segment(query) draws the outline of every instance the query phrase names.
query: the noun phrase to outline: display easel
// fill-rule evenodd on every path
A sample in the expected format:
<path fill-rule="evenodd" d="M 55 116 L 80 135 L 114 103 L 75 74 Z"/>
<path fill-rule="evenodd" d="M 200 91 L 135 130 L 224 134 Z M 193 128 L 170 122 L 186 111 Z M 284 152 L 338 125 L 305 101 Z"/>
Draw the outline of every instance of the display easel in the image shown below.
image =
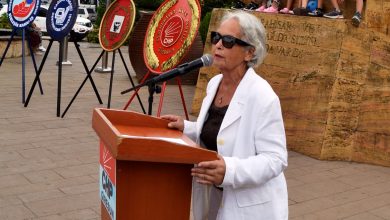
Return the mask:
<path fill-rule="evenodd" d="M 25 94 L 25 83 L 26 85 L 25 76 L 25 64 L 26 66 L 25 57 L 25 36 L 27 36 L 27 41 L 29 49 L 33 64 L 36 76 L 39 74 L 37 67 L 35 58 L 30 39 L 28 35 L 26 35 L 25 27 L 21 28 L 22 34 L 22 102 L 24 105 L 26 101 Z M 1 67 L 9 48 L 14 38 L 16 32 L 16 28 L 13 28 L 10 38 L 8 40 L 7 45 L 0 60 L 0 67 Z M 43 89 L 40 80 L 38 80 L 38 82 L 40 90 L 41 95 L 43 95 Z M 42 66 L 43 61 L 40 65 Z"/>
<path fill-rule="evenodd" d="M 134 24 L 136 9 L 133 1 L 123 0 L 116 0 L 110 4 L 107 8 L 105 13 L 101 21 L 99 31 L 99 40 L 100 44 L 103 49 L 102 54 L 105 53 L 112 52 L 112 63 L 110 73 L 110 80 L 109 89 L 107 109 L 111 107 L 112 86 L 113 82 L 113 78 L 115 70 L 115 56 L 117 51 L 118 51 L 127 74 L 130 80 L 132 88 L 136 87 L 134 83 L 121 51 L 120 47 L 126 42 Z M 143 112 L 146 114 L 144 107 L 137 92 L 137 97 Z M 95 62 L 99 62 L 100 58 Z"/>
<path fill-rule="evenodd" d="M 59 48 L 58 75 L 57 96 L 57 117 L 60 117 L 61 106 L 61 102 L 62 76 L 62 65 L 63 61 L 64 43 L 64 39 L 60 40 L 62 41 L 58 41 L 60 50 Z M 35 78 L 32 85 L 28 96 L 26 102 L 24 106 L 27 107 L 29 103 L 30 99 L 35 88 L 36 84 L 39 80 L 40 75 L 44 64 L 48 55 L 49 54 L 54 40 L 50 38 L 49 45 L 46 51 L 38 73 Z M 83 84 L 89 79 L 94 90 L 96 96 L 100 104 L 102 104 L 102 100 L 101 99 L 98 91 L 93 79 L 90 75 L 91 74 L 87 74 L 87 76 Z M 74 43 L 75 47 L 87 73 L 90 72 L 87 67 L 86 65 L 85 60 L 79 48 L 79 46 L 76 41 Z"/>
<path fill-rule="evenodd" d="M 200 5 L 197 0 L 191 1 L 183 0 L 179 0 L 172 4 L 172 1 L 164 1 L 155 12 L 149 23 L 148 28 L 145 35 L 143 51 L 144 61 L 148 71 L 141 80 L 140 84 L 144 83 L 151 74 L 161 74 L 176 67 L 190 48 L 196 36 L 200 21 Z M 176 77 L 177 82 L 186 119 L 189 119 L 183 94 L 180 77 Z M 157 112 L 157 116 L 159 117 L 161 113 L 167 82 L 163 82 L 161 90 L 160 99 Z M 123 109 L 126 110 L 138 92 L 136 88 Z M 120 93 L 124 94 L 134 89 L 126 90 Z M 151 106 L 150 100 L 153 100 L 153 97 L 149 96 L 149 106 Z M 148 88 L 150 89 L 155 89 L 155 85 Z M 152 110 L 149 110 L 149 114 L 151 114 Z"/>
<path fill-rule="evenodd" d="M 57 117 L 60 117 L 61 107 L 61 98 L 62 76 L 62 70 L 64 54 L 65 49 L 65 43 L 67 47 L 67 41 L 68 36 L 74 25 L 76 21 L 77 16 L 78 4 L 77 0 L 61 1 L 53 0 L 50 5 L 47 13 L 48 17 L 47 29 L 48 33 L 51 38 L 50 42 L 39 71 L 35 78 L 29 93 L 25 106 L 26 108 L 28 104 L 36 85 L 36 83 L 40 81 L 39 79 L 42 68 L 47 56 L 50 52 L 53 41 L 59 41 L 58 71 L 57 101 Z M 63 117 L 88 79 L 92 86 L 96 96 L 100 104 L 103 103 L 94 81 L 91 75 L 92 70 L 88 69 L 84 58 L 79 47 L 79 44 L 74 40 L 74 45 L 80 58 L 82 62 L 87 75 L 85 79 L 63 114 L 62 113 L 62 118 Z M 96 66 L 97 62 L 96 62 L 92 69 Z M 102 55 L 100 55 L 98 59 L 99 60 Z"/>
<path fill-rule="evenodd" d="M 96 94 L 98 95 L 96 87 L 95 86 L 92 79 L 91 75 L 93 71 L 105 52 L 103 49 L 98 58 L 95 62 L 91 69 L 88 69 L 88 68 L 83 57 L 80 48 L 79 50 L 79 46 L 75 41 L 75 46 L 80 57 L 82 61 L 84 67 L 86 71 L 87 75 L 82 83 L 78 89 L 68 105 L 64 111 L 61 117 L 64 117 L 67 112 L 88 79 L 90 80 L 93 85 Z M 112 64 L 110 75 L 109 92 L 108 97 L 107 108 L 110 108 L 112 91 L 113 80 L 114 72 L 115 58 L 115 54 L 116 50 L 113 51 Z M 121 51 L 119 47 L 118 49 L 117 49 L 121 58 L 123 64 L 126 70 L 126 72 L 130 80 L 132 86 L 134 87 L 135 85 L 131 76 L 128 68 L 126 64 Z M 141 107 L 145 114 L 145 110 L 141 100 L 138 94 L 137 93 L 137 97 Z M 100 96 L 98 96 L 99 102 L 101 105 L 102 103 Z"/>

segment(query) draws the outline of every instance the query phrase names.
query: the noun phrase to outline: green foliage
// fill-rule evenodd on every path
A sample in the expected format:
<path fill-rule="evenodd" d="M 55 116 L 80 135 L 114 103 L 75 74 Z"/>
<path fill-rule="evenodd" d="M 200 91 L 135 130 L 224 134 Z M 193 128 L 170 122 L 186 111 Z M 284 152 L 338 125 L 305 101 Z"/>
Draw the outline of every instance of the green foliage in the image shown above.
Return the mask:
<path fill-rule="evenodd" d="M 230 8 L 233 4 L 234 0 L 204 0 L 202 4 L 202 18 L 204 17 L 215 8 Z"/>
<path fill-rule="evenodd" d="M 99 0 L 99 5 L 96 10 L 97 16 L 97 20 L 96 18 L 95 24 L 100 24 L 104 14 L 106 10 L 106 0 Z"/>
<path fill-rule="evenodd" d="M 99 26 L 106 10 L 106 0 L 99 0 L 99 5 L 96 9 L 97 17 L 96 21 L 95 21 L 93 30 L 89 32 L 86 38 L 88 42 L 93 43 L 99 43 Z"/>
<path fill-rule="evenodd" d="M 1 16 L 0 17 L 0 28 L 8 29 L 12 29 L 12 26 L 10 22 L 9 21 L 7 14 L 6 13 Z"/>
<path fill-rule="evenodd" d="M 99 43 L 99 27 L 95 25 L 94 26 L 93 30 L 88 33 L 87 37 L 87 41 L 91 43 Z"/>
<path fill-rule="evenodd" d="M 204 0 L 202 3 L 202 9 L 201 14 L 202 12 L 201 19 L 201 23 L 199 28 L 199 32 L 201 36 L 203 44 L 204 43 L 205 43 L 208 31 L 212 10 L 215 8 L 230 8 L 233 4 L 234 0 Z"/>
<path fill-rule="evenodd" d="M 211 17 L 211 12 L 207 12 L 203 17 L 201 21 L 199 29 L 199 33 L 201 37 L 203 44 L 205 43 L 207 35 L 208 30 Z"/>

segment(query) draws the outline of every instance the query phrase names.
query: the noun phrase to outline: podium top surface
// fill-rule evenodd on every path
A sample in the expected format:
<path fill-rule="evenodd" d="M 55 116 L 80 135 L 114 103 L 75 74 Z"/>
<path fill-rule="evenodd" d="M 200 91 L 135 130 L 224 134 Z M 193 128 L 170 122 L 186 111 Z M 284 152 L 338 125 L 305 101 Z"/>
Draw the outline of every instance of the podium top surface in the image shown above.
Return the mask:
<path fill-rule="evenodd" d="M 216 160 L 217 156 L 216 152 L 207 150 L 200 147 L 180 131 L 167 128 L 168 121 L 166 120 L 134 112 L 130 111 L 96 108 L 93 113 L 92 126 L 104 144 L 110 151 L 113 157 L 119 160 L 127 160 L 144 161 L 178 163 L 198 163 L 202 161 L 212 160 Z"/>

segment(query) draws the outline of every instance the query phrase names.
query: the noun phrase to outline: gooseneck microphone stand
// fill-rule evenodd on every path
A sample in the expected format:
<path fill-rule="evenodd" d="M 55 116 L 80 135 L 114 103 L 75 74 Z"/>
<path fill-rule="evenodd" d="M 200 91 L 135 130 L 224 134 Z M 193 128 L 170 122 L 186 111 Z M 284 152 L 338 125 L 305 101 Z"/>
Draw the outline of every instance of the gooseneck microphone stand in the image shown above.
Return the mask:
<path fill-rule="evenodd" d="M 130 92 L 135 90 L 137 92 L 141 87 L 148 86 L 148 90 L 149 94 L 148 99 L 148 115 L 152 115 L 152 108 L 154 97 L 154 93 L 158 93 L 157 94 L 161 93 L 161 87 L 158 85 L 156 85 L 156 82 L 152 79 L 146 81 L 125 91 L 121 92 L 121 94 L 126 94 L 124 93 Z"/>
<path fill-rule="evenodd" d="M 161 91 L 161 87 L 157 85 L 154 83 L 150 83 L 148 86 L 149 97 L 148 98 L 148 115 L 152 115 L 152 109 L 154 93 L 155 93 L 159 94 Z"/>

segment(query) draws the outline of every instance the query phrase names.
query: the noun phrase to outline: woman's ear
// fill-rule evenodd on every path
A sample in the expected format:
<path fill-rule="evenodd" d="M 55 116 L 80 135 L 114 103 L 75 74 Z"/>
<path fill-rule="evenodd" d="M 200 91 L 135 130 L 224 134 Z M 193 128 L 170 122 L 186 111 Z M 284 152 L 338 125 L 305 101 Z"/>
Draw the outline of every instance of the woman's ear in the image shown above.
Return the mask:
<path fill-rule="evenodd" d="M 246 49 L 245 61 L 249 62 L 254 57 L 255 49 L 254 47 L 250 47 L 247 51 Z"/>

